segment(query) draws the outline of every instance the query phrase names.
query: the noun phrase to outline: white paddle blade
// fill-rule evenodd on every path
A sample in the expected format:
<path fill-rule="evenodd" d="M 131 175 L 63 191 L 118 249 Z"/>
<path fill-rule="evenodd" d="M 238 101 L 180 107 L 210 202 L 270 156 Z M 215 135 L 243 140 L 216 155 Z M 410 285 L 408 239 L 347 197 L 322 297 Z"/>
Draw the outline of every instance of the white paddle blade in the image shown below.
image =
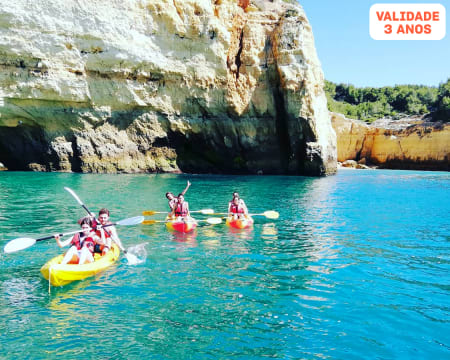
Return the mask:
<path fill-rule="evenodd" d="M 214 214 L 214 210 L 212 209 L 204 209 L 200 211 L 201 214 L 206 215 L 210 215 Z"/>
<path fill-rule="evenodd" d="M 220 218 L 209 218 L 205 221 L 209 224 L 216 225 L 216 224 L 220 224 L 222 221 L 222 219 Z"/>
<path fill-rule="evenodd" d="M 67 187 L 64 187 L 64 189 L 70 193 L 76 200 L 80 205 L 83 205 L 82 201 L 80 199 L 73 190 Z"/>
<path fill-rule="evenodd" d="M 138 264 L 139 261 L 137 257 L 135 256 L 137 255 L 132 254 L 127 252 L 125 255 L 125 256 L 127 260 L 129 265 L 134 265 Z"/>
<path fill-rule="evenodd" d="M 8 242 L 4 247 L 4 252 L 7 253 L 11 253 L 19 251 L 27 248 L 30 247 L 36 243 L 36 240 L 31 238 L 18 238 Z"/>
<path fill-rule="evenodd" d="M 264 216 L 270 219 L 278 219 L 279 217 L 279 213 L 275 211 L 269 210 L 264 212 Z"/>
<path fill-rule="evenodd" d="M 122 220 L 117 222 L 116 224 L 119 225 L 123 225 L 127 226 L 141 224 L 144 220 L 144 216 L 137 216 L 135 217 L 134 217 Z"/>

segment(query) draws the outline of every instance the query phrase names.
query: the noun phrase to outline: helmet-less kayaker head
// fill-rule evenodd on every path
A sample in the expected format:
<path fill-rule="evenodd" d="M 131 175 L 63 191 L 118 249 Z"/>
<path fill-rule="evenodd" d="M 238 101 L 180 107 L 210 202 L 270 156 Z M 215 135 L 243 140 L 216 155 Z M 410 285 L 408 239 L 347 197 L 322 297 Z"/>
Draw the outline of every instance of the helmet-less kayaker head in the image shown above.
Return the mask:
<path fill-rule="evenodd" d="M 233 192 L 233 200 L 236 198 L 240 199 L 239 198 L 239 194 L 237 192 Z"/>
<path fill-rule="evenodd" d="M 98 218 L 100 222 L 101 225 L 105 225 L 108 222 L 109 218 L 109 210 L 105 208 L 102 208 L 99 212 L 99 216 Z"/>
<path fill-rule="evenodd" d="M 79 220 L 79 221 L 82 231 L 83 234 L 87 236 L 91 232 L 92 228 L 92 224 L 91 220 L 87 217 L 85 217 Z"/>
<path fill-rule="evenodd" d="M 168 200 L 171 200 L 175 198 L 176 197 L 172 194 L 174 193 L 169 192 L 168 191 L 165 195 Z"/>
<path fill-rule="evenodd" d="M 184 195 L 180 193 L 177 198 L 179 203 L 182 203 L 184 200 Z"/>

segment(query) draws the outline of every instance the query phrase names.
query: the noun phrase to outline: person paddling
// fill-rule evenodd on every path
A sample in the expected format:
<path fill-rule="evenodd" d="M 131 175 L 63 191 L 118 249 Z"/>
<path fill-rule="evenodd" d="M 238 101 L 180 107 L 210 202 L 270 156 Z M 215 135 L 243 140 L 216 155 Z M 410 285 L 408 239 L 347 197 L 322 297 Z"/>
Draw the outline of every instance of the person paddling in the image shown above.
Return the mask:
<path fill-rule="evenodd" d="M 177 220 L 185 220 L 190 218 L 189 206 L 188 202 L 184 201 L 184 194 L 180 193 L 177 198 L 177 202 L 173 212 L 174 215 Z"/>
<path fill-rule="evenodd" d="M 243 199 L 240 198 L 238 193 L 234 191 L 233 195 L 233 199 L 229 202 L 228 209 L 228 213 L 230 218 L 231 217 L 234 219 L 248 216 L 248 210 L 246 205 Z"/>
<path fill-rule="evenodd" d="M 102 208 L 99 212 L 98 220 L 100 224 L 94 222 L 95 232 L 98 238 L 97 243 L 94 250 L 95 253 L 100 253 L 103 255 L 107 253 L 111 248 L 111 241 L 117 244 L 119 248 L 123 251 L 125 250 L 114 226 L 109 226 L 106 228 L 102 227 L 106 225 L 112 224 L 109 220 L 109 216 L 110 214 L 108 209 Z"/>
<path fill-rule="evenodd" d="M 60 248 L 64 247 L 70 244 L 71 246 L 64 256 L 63 261 L 62 259 L 61 264 L 83 264 L 87 262 L 94 262 L 94 256 L 93 258 L 95 244 L 98 239 L 98 237 L 95 233 L 92 228 L 92 224 L 89 218 L 84 218 L 79 221 L 82 231 L 74 235 L 73 238 L 64 241 L 60 241 L 60 237 L 58 234 L 54 236 L 57 243 Z"/>
<path fill-rule="evenodd" d="M 188 202 L 184 201 L 184 197 L 183 193 L 180 193 L 176 199 L 176 204 L 173 211 L 175 217 L 189 217 L 190 215 Z"/>
<path fill-rule="evenodd" d="M 166 193 L 166 198 L 168 199 L 168 203 L 170 210 L 169 217 L 173 217 L 174 215 L 174 209 L 177 203 L 177 197 L 175 197 L 173 193 L 169 192 Z M 184 196 L 191 184 L 188 180 L 187 183 L 187 185 L 183 191 L 180 194 Z"/>

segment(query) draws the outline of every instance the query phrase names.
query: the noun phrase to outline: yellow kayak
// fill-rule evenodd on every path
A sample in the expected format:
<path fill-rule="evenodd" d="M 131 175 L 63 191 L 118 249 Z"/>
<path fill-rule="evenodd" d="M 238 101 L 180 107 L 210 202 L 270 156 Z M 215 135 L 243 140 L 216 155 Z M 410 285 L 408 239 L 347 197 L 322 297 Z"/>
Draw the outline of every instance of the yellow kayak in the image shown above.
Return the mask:
<path fill-rule="evenodd" d="M 81 280 L 94 275 L 104 270 L 110 266 L 119 258 L 120 252 L 119 248 L 114 244 L 109 252 L 102 256 L 99 254 L 95 254 L 95 261 L 91 263 L 87 263 L 82 265 L 74 264 L 60 264 L 64 256 L 64 254 L 55 257 L 48 261 L 40 270 L 43 276 L 46 280 L 50 280 L 51 285 L 56 286 L 62 286 L 77 280 Z"/>

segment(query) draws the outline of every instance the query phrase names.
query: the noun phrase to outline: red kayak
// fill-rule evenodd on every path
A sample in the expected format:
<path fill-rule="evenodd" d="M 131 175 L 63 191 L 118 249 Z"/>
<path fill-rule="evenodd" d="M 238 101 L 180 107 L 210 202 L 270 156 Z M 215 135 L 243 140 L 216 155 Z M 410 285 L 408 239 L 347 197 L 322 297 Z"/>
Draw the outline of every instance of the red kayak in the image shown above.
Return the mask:
<path fill-rule="evenodd" d="M 188 218 L 166 219 L 166 226 L 169 230 L 176 231 L 184 233 L 187 233 L 193 231 L 197 226 L 197 222 L 192 218 L 190 217 Z"/>
<path fill-rule="evenodd" d="M 254 221 L 253 220 L 250 216 L 246 217 L 245 217 L 233 219 L 232 217 L 228 217 L 226 220 L 226 225 L 227 225 L 233 228 L 240 229 L 244 229 L 248 228 L 252 226 Z"/>

